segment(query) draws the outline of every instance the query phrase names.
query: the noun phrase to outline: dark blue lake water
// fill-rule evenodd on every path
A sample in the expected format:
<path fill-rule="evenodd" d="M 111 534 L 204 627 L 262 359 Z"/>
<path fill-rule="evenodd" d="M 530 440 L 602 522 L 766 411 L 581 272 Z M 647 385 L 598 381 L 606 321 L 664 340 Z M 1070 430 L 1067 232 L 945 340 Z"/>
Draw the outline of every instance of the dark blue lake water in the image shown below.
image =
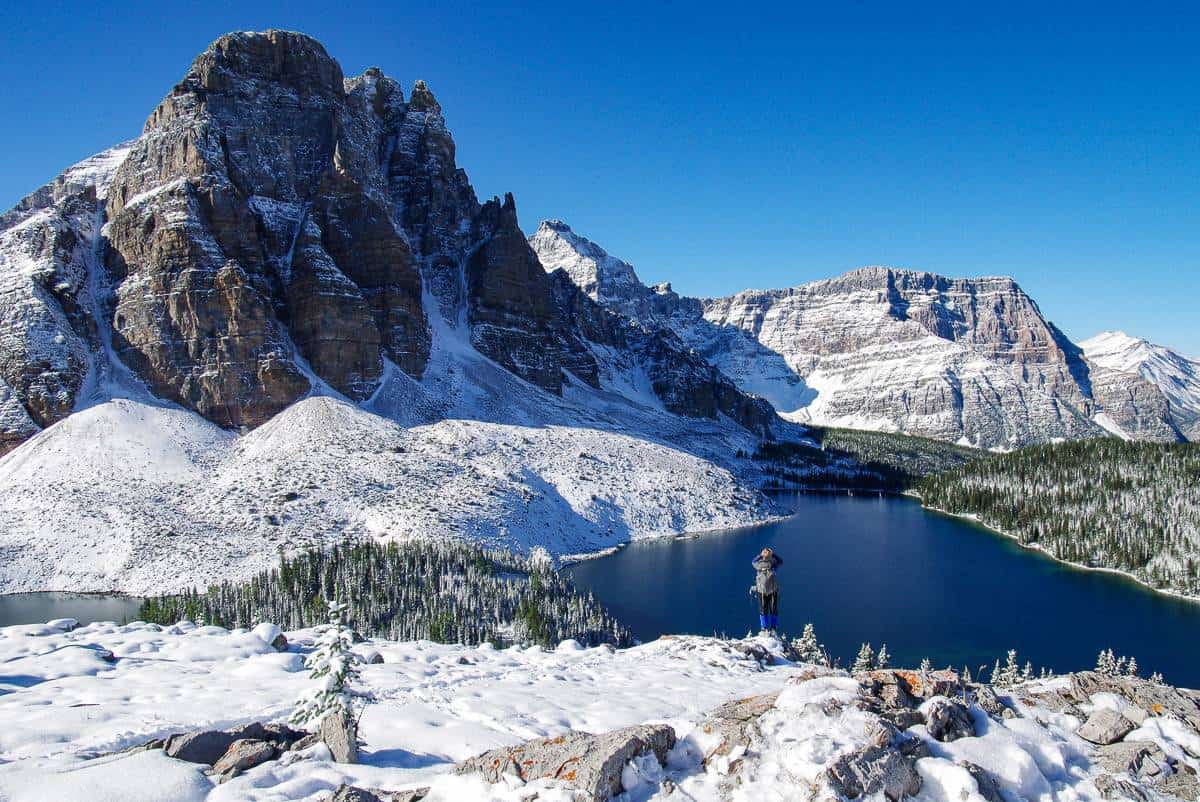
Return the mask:
<path fill-rule="evenodd" d="M 1118 575 L 1070 568 L 966 521 L 926 511 L 909 498 L 797 493 L 780 499 L 794 506 L 795 516 L 777 523 L 707 534 L 689 539 L 663 539 L 632 544 L 613 555 L 577 563 L 567 569 L 578 586 L 589 589 L 644 641 L 669 633 L 742 635 L 758 626 L 756 601 L 747 595 L 754 576 L 749 562 L 765 546 L 773 546 L 786 562 L 780 569 L 780 630 L 798 636 L 805 622 L 813 622 L 820 640 L 845 665 L 852 661 L 862 641 L 886 642 L 896 664 L 915 665 L 927 655 L 936 667 L 990 664 L 1010 648 L 1018 649 L 1020 660 L 1062 671 L 1092 668 L 1101 648 L 1136 656 L 1144 674 L 1159 670 L 1171 683 L 1200 688 L 1200 605 L 1154 593 Z"/>

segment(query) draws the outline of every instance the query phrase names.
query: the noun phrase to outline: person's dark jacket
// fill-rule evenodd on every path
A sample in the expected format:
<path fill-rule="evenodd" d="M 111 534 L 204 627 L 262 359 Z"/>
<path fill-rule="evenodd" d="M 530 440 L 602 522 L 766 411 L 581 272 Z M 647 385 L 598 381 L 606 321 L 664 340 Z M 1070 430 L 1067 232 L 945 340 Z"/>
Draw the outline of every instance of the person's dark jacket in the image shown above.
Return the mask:
<path fill-rule="evenodd" d="M 783 560 L 776 554 L 772 554 L 769 558 L 765 558 L 760 555 L 755 557 L 751 563 L 756 572 L 755 588 L 759 594 L 766 595 L 778 593 L 778 585 L 775 570 L 783 564 Z"/>

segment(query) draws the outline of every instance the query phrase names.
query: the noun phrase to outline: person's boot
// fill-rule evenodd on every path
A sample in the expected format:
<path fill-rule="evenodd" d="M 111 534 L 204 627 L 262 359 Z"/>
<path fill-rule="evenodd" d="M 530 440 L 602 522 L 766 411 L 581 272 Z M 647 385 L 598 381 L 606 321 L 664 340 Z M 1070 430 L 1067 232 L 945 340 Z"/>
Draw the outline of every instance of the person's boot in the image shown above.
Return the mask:
<path fill-rule="evenodd" d="M 768 616 L 764 614 L 760 614 L 760 634 L 768 632 L 769 626 L 769 620 Z"/>
<path fill-rule="evenodd" d="M 770 615 L 769 618 L 769 630 L 772 635 L 777 635 L 778 615 Z"/>

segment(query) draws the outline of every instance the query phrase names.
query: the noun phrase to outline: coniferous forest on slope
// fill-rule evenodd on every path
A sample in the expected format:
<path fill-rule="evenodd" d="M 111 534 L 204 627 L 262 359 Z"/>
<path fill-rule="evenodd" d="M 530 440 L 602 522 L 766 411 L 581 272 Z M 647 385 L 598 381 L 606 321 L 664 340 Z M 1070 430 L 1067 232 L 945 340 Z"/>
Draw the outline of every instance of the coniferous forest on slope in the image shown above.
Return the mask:
<path fill-rule="evenodd" d="M 361 634 L 397 640 L 425 639 L 445 643 L 535 643 L 551 646 L 571 637 L 587 647 L 607 643 L 622 647 L 632 645 L 632 635 L 590 594 L 580 594 L 567 577 L 552 569 L 548 560 L 532 559 L 501 551 L 487 551 L 467 543 L 450 540 L 378 544 L 374 542 L 343 543 L 328 550 L 316 549 L 281 559 L 280 566 L 243 582 L 224 582 L 205 590 L 147 598 L 140 613 L 143 620 L 166 625 L 184 619 L 227 627 L 247 627 L 266 620 L 290 630 L 322 624 L 328 617 L 326 599 L 335 599 L 347 605 L 345 620 Z"/>
<path fill-rule="evenodd" d="M 926 506 L 952 513 L 977 515 L 982 523 L 1014 536 L 1025 545 L 1041 547 L 1056 558 L 1075 563 L 1124 571 L 1157 588 L 1200 597 L 1200 445 L 1139 443 L 1105 438 L 1032 447 L 971 462 L 946 472 L 925 477 L 914 488 Z"/>

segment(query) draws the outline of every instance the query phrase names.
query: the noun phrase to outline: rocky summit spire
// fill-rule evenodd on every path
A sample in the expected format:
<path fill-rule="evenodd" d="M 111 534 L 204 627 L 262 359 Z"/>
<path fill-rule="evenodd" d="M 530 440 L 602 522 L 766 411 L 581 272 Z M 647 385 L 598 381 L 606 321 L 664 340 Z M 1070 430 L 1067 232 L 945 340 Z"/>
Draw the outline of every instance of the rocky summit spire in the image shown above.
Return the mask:
<path fill-rule="evenodd" d="M 410 107 L 416 111 L 433 111 L 439 113 L 441 112 L 441 107 L 431 91 L 423 80 L 419 79 L 415 81 L 410 97 Z"/>

